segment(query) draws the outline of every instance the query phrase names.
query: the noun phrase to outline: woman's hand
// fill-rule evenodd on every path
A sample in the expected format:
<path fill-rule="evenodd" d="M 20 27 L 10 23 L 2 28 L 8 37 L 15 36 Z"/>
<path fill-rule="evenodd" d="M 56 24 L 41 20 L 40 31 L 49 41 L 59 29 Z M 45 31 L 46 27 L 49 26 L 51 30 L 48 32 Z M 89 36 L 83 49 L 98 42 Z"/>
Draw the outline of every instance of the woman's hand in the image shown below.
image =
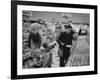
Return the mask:
<path fill-rule="evenodd" d="M 71 48 L 73 46 L 71 45 L 66 45 L 66 47 Z"/>

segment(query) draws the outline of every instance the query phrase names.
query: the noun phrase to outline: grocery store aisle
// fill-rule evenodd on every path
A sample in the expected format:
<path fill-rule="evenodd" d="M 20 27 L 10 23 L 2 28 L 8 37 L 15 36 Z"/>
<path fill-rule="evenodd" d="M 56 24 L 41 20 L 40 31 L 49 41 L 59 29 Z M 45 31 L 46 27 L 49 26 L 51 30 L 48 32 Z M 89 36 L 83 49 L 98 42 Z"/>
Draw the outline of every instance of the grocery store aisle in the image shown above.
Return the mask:
<path fill-rule="evenodd" d="M 89 65 L 89 45 L 87 39 L 86 41 L 87 36 L 79 36 L 78 38 L 76 47 L 74 53 L 73 52 L 69 59 L 68 64 L 65 65 L 67 66 L 84 66 Z"/>

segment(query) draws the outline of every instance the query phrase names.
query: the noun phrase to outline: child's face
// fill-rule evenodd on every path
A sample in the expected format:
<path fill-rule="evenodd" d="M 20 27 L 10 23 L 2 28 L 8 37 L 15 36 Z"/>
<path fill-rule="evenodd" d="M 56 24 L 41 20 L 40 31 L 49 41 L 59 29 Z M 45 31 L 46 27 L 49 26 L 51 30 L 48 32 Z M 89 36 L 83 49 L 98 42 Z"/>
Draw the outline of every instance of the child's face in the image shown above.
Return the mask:
<path fill-rule="evenodd" d="M 68 33 L 70 33 L 72 29 L 70 28 L 68 28 L 64 30 Z"/>

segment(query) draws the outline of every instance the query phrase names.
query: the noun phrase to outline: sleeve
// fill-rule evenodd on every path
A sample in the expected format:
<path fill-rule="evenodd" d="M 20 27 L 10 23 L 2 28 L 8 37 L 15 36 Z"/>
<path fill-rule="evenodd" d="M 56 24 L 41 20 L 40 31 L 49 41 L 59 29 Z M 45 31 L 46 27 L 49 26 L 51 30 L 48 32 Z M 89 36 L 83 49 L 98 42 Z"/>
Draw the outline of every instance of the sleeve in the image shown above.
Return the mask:
<path fill-rule="evenodd" d="M 72 37 L 71 38 L 71 46 L 72 44 L 72 40 L 74 39 L 73 35 L 76 33 L 71 34 Z"/>
<path fill-rule="evenodd" d="M 61 33 L 57 41 L 57 42 L 59 45 L 60 46 L 61 46 L 62 38 L 62 33 Z"/>

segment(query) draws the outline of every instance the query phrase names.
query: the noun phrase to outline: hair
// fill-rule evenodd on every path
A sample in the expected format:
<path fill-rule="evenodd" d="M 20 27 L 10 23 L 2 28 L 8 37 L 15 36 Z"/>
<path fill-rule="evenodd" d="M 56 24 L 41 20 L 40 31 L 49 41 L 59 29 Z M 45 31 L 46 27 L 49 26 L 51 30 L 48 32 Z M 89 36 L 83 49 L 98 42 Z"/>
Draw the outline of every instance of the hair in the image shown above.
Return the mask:
<path fill-rule="evenodd" d="M 30 26 L 30 30 L 32 31 L 34 29 L 39 29 L 40 25 L 41 24 L 36 23 L 32 23 Z"/>
<path fill-rule="evenodd" d="M 65 29 L 71 28 L 72 29 L 71 25 L 64 25 Z"/>
<path fill-rule="evenodd" d="M 31 48 L 31 40 L 35 45 L 36 46 L 39 48 L 41 44 L 41 37 L 39 33 L 37 33 L 35 34 L 30 32 L 28 40 L 28 47 Z"/>
<path fill-rule="evenodd" d="M 37 44 L 40 42 L 41 42 L 41 37 L 39 33 L 36 34 L 32 33 L 31 32 L 32 37 L 32 41 Z"/>

